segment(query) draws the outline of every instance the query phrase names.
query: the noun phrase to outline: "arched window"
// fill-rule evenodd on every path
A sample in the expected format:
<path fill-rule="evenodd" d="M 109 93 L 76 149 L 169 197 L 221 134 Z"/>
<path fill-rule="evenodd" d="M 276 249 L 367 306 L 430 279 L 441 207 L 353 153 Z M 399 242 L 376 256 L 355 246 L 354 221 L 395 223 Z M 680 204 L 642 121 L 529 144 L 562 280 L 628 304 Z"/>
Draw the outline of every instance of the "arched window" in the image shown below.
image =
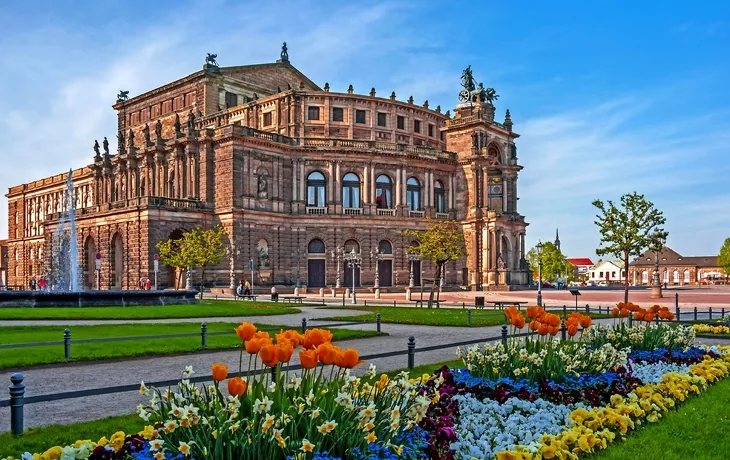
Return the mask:
<path fill-rule="evenodd" d="M 325 252 L 325 245 L 323 241 L 319 239 L 314 239 L 309 242 L 308 247 L 308 253 L 311 254 L 324 254 Z"/>
<path fill-rule="evenodd" d="M 642 271 L 642 284 L 647 284 L 648 282 L 648 271 L 644 270 L 646 271 Z"/>
<path fill-rule="evenodd" d="M 679 271 L 675 269 L 673 272 L 673 283 L 679 283 Z"/>
<path fill-rule="evenodd" d="M 690 271 L 687 269 L 685 269 L 684 274 L 684 283 L 690 283 Z"/>
<path fill-rule="evenodd" d="M 311 207 L 322 207 L 326 206 L 326 182 L 325 177 L 321 172 L 315 171 L 307 175 L 307 202 L 306 206 Z"/>
<path fill-rule="evenodd" d="M 343 177 L 342 188 L 342 206 L 345 208 L 360 208 L 360 181 L 358 176 L 353 173 L 348 173 Z"/>
<path fill-rule="evenodd" d="M 443 186 L 442 182 L 437 180 L 434 184 L 434 201 L 435 207 L 436 212 L 441 213 L 445 213 L 446 211 L 445 190 Z"/>
<path fill-rule="evenodd" d="M 386 175 L 379 175 L 376 180 L 376 207 L 380 209 L 392 209 L 392 193 L 393 187 L 392 180 Z"/>
<path fill-rule="evenodd" d="M 407 181 L 407 205 L 409 210 L 414 211 L 421 210 L 421 186 L 418 180 L 414 177 L 410 177 Z"/>
<path fill-rule="evenodd" d="M 392 255 L 393 252 L 391 243 L 387 240 L 381 240 L 378 245 L 378 249 L 381 254 L 388 255 Z"/>
<path fill-rule="evenodd" d="M 360 253 L 360 248 L 359 243 L 355 240 L 350 239 L 352 240 L 347 240 L 344 245 L 344 249 L 346 253 L 347 253 L 351 252 L 354 248 L 355 253 Z"/>
<path fill-rule="evenodd" d="M 664 283 L 668 283 L 669 281 L 669 273 L 667 269 L 665 268 L 663 271 L 663 281 Z"/>

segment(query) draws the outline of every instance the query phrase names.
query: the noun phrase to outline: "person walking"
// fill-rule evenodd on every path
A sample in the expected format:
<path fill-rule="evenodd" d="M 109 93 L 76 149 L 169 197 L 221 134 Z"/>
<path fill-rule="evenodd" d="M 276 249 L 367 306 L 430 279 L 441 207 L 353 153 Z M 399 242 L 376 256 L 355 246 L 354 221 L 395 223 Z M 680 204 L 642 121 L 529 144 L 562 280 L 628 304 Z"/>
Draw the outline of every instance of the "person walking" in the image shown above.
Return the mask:
<path fill-rule="evenodd" d="M 36 288 L 36 283 L 35 279 L 31 279 L 29 285 L 30 290 L 34 291 Z"/>
<path fill-rule="evenodd" d="M 250 284 L 247 279 L 245 282 L 244 296 L 250 296 L 251 294 L 251 289 Z"/>
<path fill-rule="evenodd" d="M 38 283 L 39 288 L 41 291 L 45 291 L 45 288 L 47 283 L 45 277 L 41 277 Z"/>
<path fill-rule="evenodd" d="M 150 279 L 147 279 L 144 285 L 144 289 L 147 290 L 151 290 L 151 284 Z"/>
<path fill-rule="evenodd" d="M 242 297 L 243 293 L 243 284 L 240 280 L 236 290 L 236 297 Z"/>

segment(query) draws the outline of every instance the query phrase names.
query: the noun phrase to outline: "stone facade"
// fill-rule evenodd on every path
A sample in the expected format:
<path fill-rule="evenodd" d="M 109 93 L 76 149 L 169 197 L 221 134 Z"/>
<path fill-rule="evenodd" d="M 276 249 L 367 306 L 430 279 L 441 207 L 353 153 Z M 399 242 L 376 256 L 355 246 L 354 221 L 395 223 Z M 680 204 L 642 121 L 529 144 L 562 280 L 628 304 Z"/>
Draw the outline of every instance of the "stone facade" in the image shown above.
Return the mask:
<path fill-rule="evenodd" d="M 446 266 L 446 284 L 471 289 L 508 289 L 527 285 L 529 274 L 524 257 L 525 219 L 517 211 L 517 156 L 509 111 L 503 124 L 494 121 L 494 105 L 476 100 L 458 105 L 453 117 L 437 108 L 396 100 L 395 94 L 380 98 L 373 89 L 366 95 L 334 92 L 316 85 L 284 59 L 271 64 L 231 67 L 206 64 L 203 70 L 164 86 L 116 104 L 119 143 L 116 153 L 99 150 L 91 164 L 72 172 L 76 198 L 79 257 L 86 288 L 96 287 L 95 254 L 102 253 L 100 288 L 135 289 L 140 278 L 153 278 L 154 245 L 196 226 L 223 225 L 227 232 L 229 254 L 219 266 L 206 268 L 206 283 L 232 287 L 240 278 L 250 279 L 249 260 L 255 260 L 254 284 L 303 285 L 314 287 L 352 284 L 352 273 L 336 255 L 342 249 L 360 251 L 363 265 L 355 272 L 355 285 L 369 286 L 374 283 L 376 262 L 381 286 L 408 286 L 412 266 L 417 284 L 423 276 L 432 277 L 434 268 L 427 262 L 411 264 L 407 257 L 408 242 L 400 233 L 405 229 L 426 229 L 428 218 L 458 220 L 465 232 L 467 257 Z M 64 203 L 65 173 L 9 189 L 9 282 L 24 285 L 47 272 L 52 266 L 53 237 Z M 179 274 L 161 266 L 160 287 L 172 286 Z M 370 256 L 379 248 L 381 256 Z"/>
<path fill-rule="evenodd" d="M 659 252 L 659 279 L 662 284 L 673 285 L 697 285 L 711 283 L 727 279 L 723 268 L 718 265 L 716 256 L 696 256 L 684 257 L 667 246 Z M 629 281 L 635 285 L 651 285 L 655 266 L 656 252 L 648 250 L 629 264 Z"/>

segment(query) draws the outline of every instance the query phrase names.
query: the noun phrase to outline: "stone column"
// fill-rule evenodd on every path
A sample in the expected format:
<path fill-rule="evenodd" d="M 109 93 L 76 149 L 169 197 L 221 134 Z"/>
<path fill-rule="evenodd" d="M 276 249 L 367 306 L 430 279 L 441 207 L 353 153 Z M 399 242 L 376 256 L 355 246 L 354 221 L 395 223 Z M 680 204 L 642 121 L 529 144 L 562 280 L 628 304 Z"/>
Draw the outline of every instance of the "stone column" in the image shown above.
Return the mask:
<path fill-rule="evenodd" d="M 335 191 L 334 193 L 336 204 L 340 205 L 342 201 L 341 194 L 342 188 L 341 184 L 342 179 L 341 174 L 341 161 L 337 160 L 335 163 L 336 166 L 335 171 Z"/>
<path fill-rule="evenodd" d="M 370 165 L 365 163 L 363 170 L 362 181 L 362 189 L 361 193 L 362 197 L 361 207 L 370 202 L 370 194 L 369 196 L 370 182 L 369 180 L 370 176 L 370 171 L 369 173 Z"/>
<path fill-rule="evenodd" d="M 455 182 L 453 174 L 449 174 L 448 187 L 448 207 L 447 205 L 448 210 L 450 210 L 454 208 L 454 199 L 455 193 L 454 189 L 455 185 Z"/>
<path fill-rule="evenodd" d="M 489 185 L 488 170 L 485 166 L 482 171 L 483 191 L 483 201 L 482 206 L 488 209 L 489 205 Z"/>
<path fill-rule="evenodd" d="M 396 207 L 402 204 L 401 193 L 402 189 L 401 184 L 402 170 L 400 167 L 396 170 L 395 193 L 395 205 Z"/>
<path fill-rule="evenodd" d="M 434 176 L 433 171 L 429 171 L 429 185 L 427 198 L 427 202 L 429 207 L 433 207 L 435 203 L 434 202 Z"/>
<path fill-rule="evenodd" d="M 334 178 L 333 163 L 331 160 L 328 165 L 328 179 L 327 202 L 329 204 L 333 204 L 334 198 Z"/>
<path fill-rule="evenodd" d="M 299 176 L 300 184 L 300 192 L 299 196 L 300 200 L 305 202 L 305 205 L 307 200 L 306 193 L 306 183 L 305 174 L 304 161 L 300 161 L 299 164 L 300 172 Z"/>
<path fill-rule="evenodd" d="M 298 188 L 297 184 L 298 168 L 298 160 L 294 159 L 292 163 L 292 201 L 297 201 L 297 194 Z"/>
<path fill-rule="evenodd" d="M 370 204 L 375 204 L 375 196 L 376 192 L 375 187 L 376 180 L 375 171 L 375 167 L 372 163 L 369 166 L 370 169 L 369 184 Z"/>

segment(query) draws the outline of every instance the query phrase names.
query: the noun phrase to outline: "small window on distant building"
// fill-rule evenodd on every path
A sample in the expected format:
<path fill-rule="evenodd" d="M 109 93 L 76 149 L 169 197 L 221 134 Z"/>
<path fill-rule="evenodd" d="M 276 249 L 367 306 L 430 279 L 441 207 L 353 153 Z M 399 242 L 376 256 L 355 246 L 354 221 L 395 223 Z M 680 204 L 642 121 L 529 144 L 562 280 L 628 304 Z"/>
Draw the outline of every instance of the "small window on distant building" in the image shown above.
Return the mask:
<path fill-rule="evenodd" d="M 365 124 L 366 122 L 366 112 L 363 110 L 356 110 L 355 113 L 355 122 L 359 124 Z"/>
<path fill-rule="evenodd" d="M 308 109 L 308 120 L 319 120 L 320 118 L 320 108 L 315 106 L 309 106 Z"/>
<path fill-rule="evenodd" d="M 602 270 L 599 274 L 599 277 L 602 278 L 603 278 L 603 274 Z"/>
<path fill-rule="evenodd" d="M 386 126 L 387 114 L 383 113 L 378 113 L 377 116 L 377 125 L 381 127 L 385 127 Z"/>
<path fill-rule="evenodd" d="M 434 125 L 430 124 L 428 126 L 428 135 L 429 137 L 433 137 L 434 135 Z"/>
<path fill-rule="evenodd" d="M 418 120 L 414 120 L 414 132 L 419 133 L 421 132 L 421 122 Z"/>
<path fill-rule="evenodd" d="M 344 110 L 345 109 L 336 107 L 332 109 L 332 121 L 339 122 L 343 122 L 344 120 Z"/>
<path fill-rule="evenodd" d="M 263 125 L 266 126 L 270 126 L 273 124 L 272 119 L 272 112 L 268 112 L 263 114 Z"/>
<path fill-rule="evenodd" d="M 611 277 L 614 278 L 615 278 L 616 275 L 614 274 L 617 272 L 613 271 L 611 273 Z"/>
<path fill-rule="evenodd" d="M 237 94 L 226 91 L 225 96 L 225 103 L 228 108 L 237 106 L 238 104 L 238 99 Z"/>
<path fill-rule="evenodd" d="M 442 132 L 440 132 L 440 140 L 443 141 L 444 141 L 444 133 Z"/>
<path fill-rule="evenodd" d="M 403 130 L 405 129 L 405 117 L 403 116 L 397 116 L 397 128 Z"/>

